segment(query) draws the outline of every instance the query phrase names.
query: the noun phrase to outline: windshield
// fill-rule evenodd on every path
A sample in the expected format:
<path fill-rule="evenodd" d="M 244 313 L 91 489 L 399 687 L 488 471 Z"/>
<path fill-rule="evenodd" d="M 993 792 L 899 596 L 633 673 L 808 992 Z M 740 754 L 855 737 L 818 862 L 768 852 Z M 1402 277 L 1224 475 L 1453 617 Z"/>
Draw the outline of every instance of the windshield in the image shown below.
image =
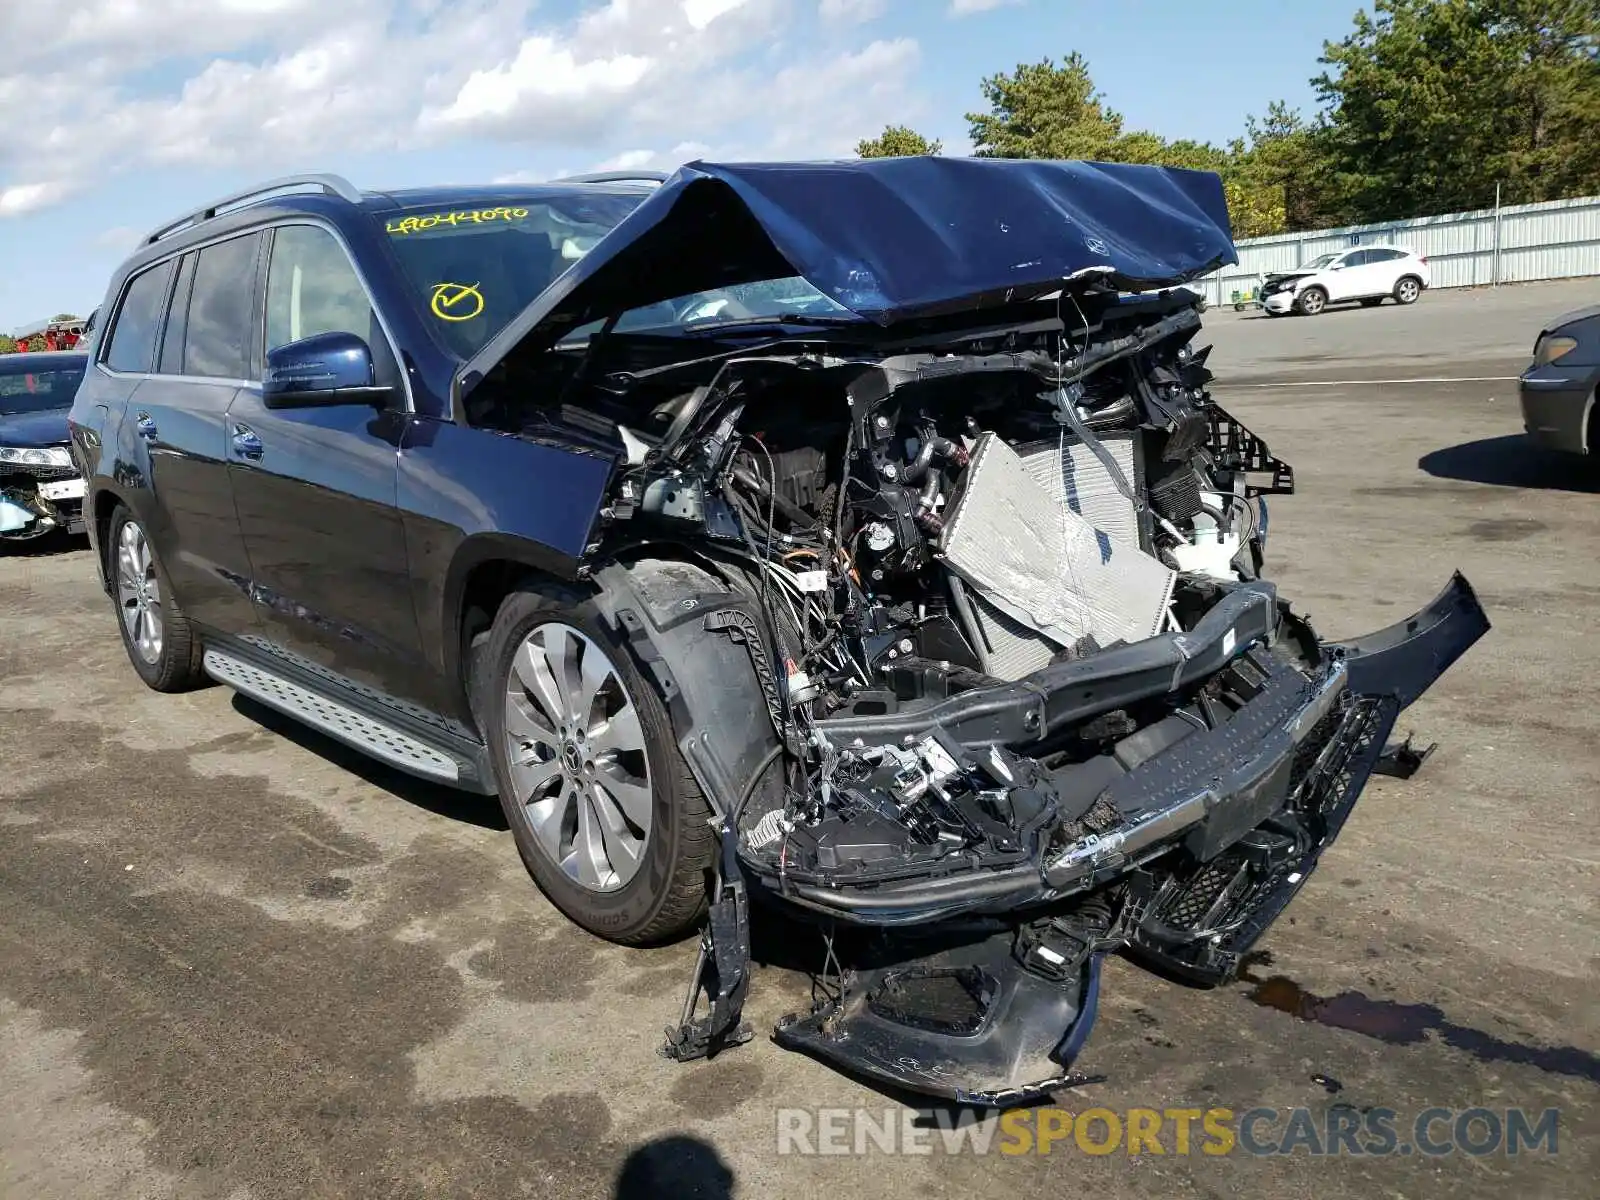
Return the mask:
<path fill-rule="evenodd" d="M 58 362 L 42 361 L 37 357 L 0 356 L 0 414 L 9 415 L 38 412 L 70 407 L 79 384 L 84 376 L 86 360 L 83 356 L 71 355 Z"/>
<path fill-rule="evenodd" d="M 385 215 L 384 229 L 423 312 L 427 313 L 443 343 L 465 359 L 473 354 L 643 201 L 645 195 L 597 191 L 476 208 L 465 205 L 416 208 Z"/>
<path fill-rule="evenodd" d="M 1339 257 L 1339 253 L 1330 253 L 1321 255 L 1307 263 L 1303 264 L 1302 269 L 1320 269 L 1326 267 Z"/>
<path fill-rule="evenodd" d="M 665 335 L 690 334 L 734 324 L 770 319 L 776 324 L 787 318 L 798 322 L 857 322 L 861 318 L 825 295 L 801 277 L 796 276 L 735 285 L 710 291 L 698 292 L 626 311 L 615 325 L 618 332 L 649 332 Z M 580 345 L 601 328 L 603 322 L 596 321 L 575 329 L 560 342 L 564 349 Z"/>

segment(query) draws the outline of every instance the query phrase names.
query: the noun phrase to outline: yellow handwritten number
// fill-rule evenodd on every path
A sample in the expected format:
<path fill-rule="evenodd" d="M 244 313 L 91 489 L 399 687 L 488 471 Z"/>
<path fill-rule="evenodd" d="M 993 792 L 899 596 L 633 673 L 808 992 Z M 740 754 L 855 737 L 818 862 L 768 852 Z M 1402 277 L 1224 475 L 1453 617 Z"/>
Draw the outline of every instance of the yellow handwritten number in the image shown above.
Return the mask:
<path fill-rule="evenodd" d="M 472 320 L 483 313 L 485 302 L 477 284 L 460 284 L 447 282 L 434 285 L 431 295 L 431 309 L 435 316 L 442 320 L 456 322 Z"/>

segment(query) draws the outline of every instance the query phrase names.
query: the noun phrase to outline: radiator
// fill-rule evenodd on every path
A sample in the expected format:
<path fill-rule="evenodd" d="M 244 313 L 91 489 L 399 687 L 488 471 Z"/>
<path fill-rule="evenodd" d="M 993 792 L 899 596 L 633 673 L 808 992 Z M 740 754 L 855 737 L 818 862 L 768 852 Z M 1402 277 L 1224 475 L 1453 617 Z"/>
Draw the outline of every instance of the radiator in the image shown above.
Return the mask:
<path fill-rule="evenodd" d="M 960 492 L 948 510 L 940 547 L 947 568 L 962 582 L 987 672 L 1003 679 L 1020 679 L 1087 635 L 1103 646 L 1118 641 L 1137 642 L 1162 631 L 1177 575 L 1138 547 L 1136 513 L 1085 447 L 1065 464 L 1060 450 L 1031 448 L 1028 460 L 992 433 L 979 438 Z M 1099 528 L 1074 507 L 1074 501 L 1116 529 Z M 1128 476 L 1132 481 L 1131 440 L 1127 442 Z"/>

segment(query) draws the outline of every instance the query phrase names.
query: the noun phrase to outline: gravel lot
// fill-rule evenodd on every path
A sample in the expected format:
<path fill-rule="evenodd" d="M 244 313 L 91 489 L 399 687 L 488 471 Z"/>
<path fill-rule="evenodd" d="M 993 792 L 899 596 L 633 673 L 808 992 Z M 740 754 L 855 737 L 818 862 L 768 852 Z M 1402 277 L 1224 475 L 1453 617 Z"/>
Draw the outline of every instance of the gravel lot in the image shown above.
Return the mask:
<path fill-rule="evenodd" d="M 1441 747 L 1414 781 L 1376 780 L 1321 870 L 1265 942 L 1272 956 L 1235 987 L 1195 992 L 1114 961 L 1083 1066 L 1107 1078 L 1062 1101 L 1070 1107 L 1352 1106 L 1561 1109 L 1558 1156 L 1249 1157 L 1086 1155 L 1064 1143 L 1048 1156 L 796 1157 L 776 1153 L 776 1110 L 787 1105 L 887 1107 L 890 1100 L 762 1039 L 704 1065 L 677 1067 L 653 1053 L 679 1002 L 693 948 L 622 951 L 563 922 L 527 880 L 495 805 L 396 776 L 217 688 L 175 698 L 145 692 L 127 665 L 85 549 L 74 543 L 0 557 L 0 1197 L 711 1196 L 1148 1195 L 1579 1196 L 1600 1172 L 1600 918 L 1595 887 L 1600 786 L 1600 470 L 1524 448 L 1513 380 L 1541 320 L 1600 294 L 1597 281 L 1427 295 L 1415 308 L 1335 311 L 1316 319 L 1210 313 L 1220 398 L 1298 468 L 1301 492 L 1274 504 L 1270 567 L 1325 635 L 1359 634 L 1421 606 L 1459 567 L 1477 587 L 1496 627 L 1401 723 Z M 748 1011 L 759 1032 L 808 998 L 805 976 L 770 964 L 757 970 Z M 757 933 L 769 959 L 782 939 Z"/>

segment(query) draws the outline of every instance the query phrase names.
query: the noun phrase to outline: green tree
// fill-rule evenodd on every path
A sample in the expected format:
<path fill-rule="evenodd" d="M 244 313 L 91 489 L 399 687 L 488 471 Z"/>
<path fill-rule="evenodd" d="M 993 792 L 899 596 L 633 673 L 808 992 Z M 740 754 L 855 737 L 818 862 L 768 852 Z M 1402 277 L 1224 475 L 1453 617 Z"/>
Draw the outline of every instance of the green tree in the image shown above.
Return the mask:
<path fill-rule="evenodd" d="M 0 354 L 6 354 L 18 352 L 19 347 L 15 339 L 8 335 L 0 334 Z"/>
<path fill-rule="evenodd" d="M 1219 173 L 1223 180 L 1235 236 L 1247 237 L 1280 232 L 1285 226 L 1284 188 L 1281 180 L 1258 181 L 1245 170 L 1249 160 L 1242 140 L 1225 147 L 1189 140 L 1169 141 L 1150 131 L 1126 131 L 1123 116 L 1110 108 L 1095 87 L 1084 56 L 1073 52 L 1058 66 L 1050 59 L 1018 66 L 1015 72 L 988 77 L 981 85 L 991 111 L 966 114 L 977 155 L 989 157 L 1074 159 L 1173 166 Z"/>
<path fill-rule="evenodd" d="M 857 156 L 864 159 L 903 156 L 938 155 L 943 147 L 939 140 L 930 140 L 905 125 L 890 125 L 877 138 L 861 140 L 856 147 Z"/>
<path fill-rule="evenodd" d="M 1346 199 L 1352 217 L 1367 222 L 1492 205 L 1497 182 L 1507 203 L 1533 202 L 1600 190 L 1600 6 L 1593 0 L 1376 0 L 1371 14 L 1358 10 L 1350 36 L 1324 46 L 1324 72 L 1313 81 L 1326 108 L 1319 136 L 1328 151 L 1331 186 Z"/>
<path fill-rule="evenodd" d="M 69 313 L 60 313 L 51 318 L 51 322 L 56 322 L 75 321 L 80 319 L 77 314 Z"/>
<path fill-rule="evenodd" d="M 1074 51 L 1059 66 L 1048 57 L 1036 63 L 1019 65 L 1014 73 L 989 76 L 981 82 L 982 93 L 991 107 L 988 113 L 968 113 L 969 136 L 979 157 L 1108 160 L 1122 135 L 1122 115 L 1108 108 L 1094 85 L 1085 58 Z"/>

